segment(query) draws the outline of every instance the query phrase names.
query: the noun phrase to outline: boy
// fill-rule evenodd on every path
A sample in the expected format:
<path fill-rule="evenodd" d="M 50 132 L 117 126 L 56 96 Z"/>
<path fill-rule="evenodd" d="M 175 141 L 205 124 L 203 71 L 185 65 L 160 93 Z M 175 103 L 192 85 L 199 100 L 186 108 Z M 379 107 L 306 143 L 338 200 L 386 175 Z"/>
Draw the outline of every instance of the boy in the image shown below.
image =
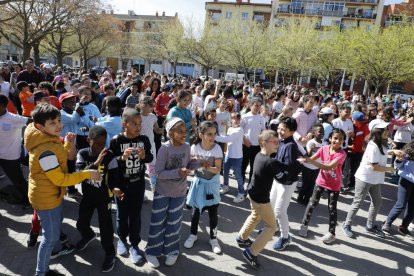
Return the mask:
<path fill-rule="evenodd" d="M 54 273 L 49 271 L 49 264 L 50 258 L 71 253 L 74 249 L 66 244 L 62 245 L 59 240 L 61 231 L 62 218 L 62 203 L 65 190 L 65 186 L 73 185 L 86 179 L 99 180 L 101 177 L 99 172 L 95 170 L 87 170 L 71 174 L 67 173 L 67 167 L 68 151 L 73 152 L 73 146 L 69 142 L 73 144 L 74 134 L 68 134 L 65 138 L 66 142 L 64 147 L 60 140 L 61 129 L 60 114 L 59 110 L 49 104 L 44 104 L 36 107 L 32 113 L 33 123 L 29 124 L 25 131 L 25 145 L 29 153 L 29 190 L 28 195 L 30 203 L 37 212 L 41 222 L 43 237 L 38 252 L 37 260 L 36 275 L 43 275 Z"/>
<path fill-rule="evenodd" d="M 141 240 L 140 236 L 141 226 L 141 211 L 145 190 L 145 163 L 150 163 L 153 158 L 150 141 L 146 136 L 140 135 L 142 118 L 139 112 L 134 109 L 127 108 L 122 115 L 122 126 L 124 131 L 112 139 L 110 143 L 110 149 L 118 159 L 118 163 L 120 176 L 120 190 L 125 194 L 120 198 L 116 198 L 117 210 L 117 232 L 119 239 L 117 245 L 117 253 L 122 256 L 128 255 L 128 244 L 126 240 L 128 236 L 131 244 L 130 253 L 130 258 L 135 265 L 139 263 L 144 259 L 140 256 L 138 245 Z"/>
<path fill-rule="evenodd" d="M 33 95 L 30 90 L 29 85 L 26 81 L 21 81 L 17 83 L 17 89 L 19 92 L 19 99 L 21 103 L 22 111 L 22 115 L 25 117 L 30 117 L 33 110 L 35 106 L 34 104 L 34 100 Z"/>
<path fill-rule="evenodd" d="M 253 268 L 258 269 L 260 265 L 257 260 L 257 256 L 263 249 L 267 243 L 272 237 L 277 228 L 277 225 L 270 201 L 270 192 L 274 177 L 278 178 L 284 176 L 280 169 L 287 167 L 277 160 L 270 158 L 270 154 L 277 152 L 278 140 L 276 132 L 272 130 L 264 130 L 259 136 L 259 142 L 261 150 L 256 156 L 253 169 L 252 181 L 249 185 L 248 194 L 250 199 L 251 213 L 242 227 L 236 240 L 240 246 L 249 247 L 243 251 L 243 256 Z M 252 233 L 256 226 L 263 219 L 265 227 L 253 243 L 248 236 Z"/>
<path fill-rule="evenodd" d="M 105 148 L 107 137 L 107 131 L 101 126 L 94 126 L 89 130 L 88 141 L 90 147 L 79 151 L 77 157 L 76 166 L 78 170 L 89 169 L 97 169 L 102 175 L 102 181 L 93 181 L 87 180 L 82 182 L 82 187 L 83 197 L 79 207 L 79 217 L 76 225 L 83 238 L 76 244 L 76 249 L 80 251 L 84 250 L 96 237 L 96 233 L 91 229 L 90 225 L 91 219 L 95 209 L 97 209 L 99 222 L 99 227 L 102 246 L 105 252 L 105 258 L 102 267 L 102 272 L 108 272 L 113 269 L 115 262 L 115 251 L 113 243 L 113 229 L 111 211 L 110 205 L 112 193 L 121 198 L 123 193 L 113 185 L 118 182 L 119 177 L 118 172 L 118 164 L 114 155 Z"/>
<path fill-rule="evenodd" d="M 278 126 L 277 132 L 281 141 L 277 152 L 276 159 L 287 166 L 287 171 L 282 179 L 275 179 L 275 183 L 272 187 L 270 194 L 270 199 L 277 220 L 280 227 L 280 237 L 272 247 L 277 251 L 283 250 L 291 241 L 291 237 L 289 234 L 289 223 L 287 211 L 292 196 L 297 184 L 299 174 L 301 169 L 301 165 L 297 160 L 300 154 L 298 147 L 293 137 L 298 125 L 295 119 L 291 117 L 282 117 Z"/>
<path fill-rule="evenodd" d="M 107 96 L 105 99 L 105 103 L 106 107 L 105 108 L 107 112 L 106 116 L 99 118 L 95 125 L 103 126 L 106 130 L 108 135 L 107 144 L 106 146 L 109 147 L 109 143 L 111 139 L 122 131 L 122 126 L 121 128 L 122 122 L 121 117 L 122 111 L 122 107 L 121 98 L 114 96 Z"/>

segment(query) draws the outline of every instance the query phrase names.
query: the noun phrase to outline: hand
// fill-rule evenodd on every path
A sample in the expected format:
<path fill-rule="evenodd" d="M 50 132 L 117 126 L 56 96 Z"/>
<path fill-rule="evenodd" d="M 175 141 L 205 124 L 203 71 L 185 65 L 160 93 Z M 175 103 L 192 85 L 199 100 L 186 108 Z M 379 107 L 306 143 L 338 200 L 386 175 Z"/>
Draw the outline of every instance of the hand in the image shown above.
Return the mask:
<path fill-rule="evenodd" d="M 308 141 L 307 137 L 302 137 L 299 139 L 299 143 L 300 142 L 303 144 L 307 143 Z"/>
<path fill-rule="evenodd" d="M 92 180 L 98 181 L 102 180 L 102 177 L 99 171 L 95 170 L 90 170 L 91 175 L 90 178 Z"/>
<path fill-rule="evenodd" d="M 313 138 L 313 134 L 312 133 L 308 133 L 306 137 L 308 141 L 312 139 Z"/>
<path fill-rule="evenodd" d="M 244 141 L 244 145 L 247 147 L 250 147 L 251 145 L 251 144 L 250 140 L 246 138 Z"/>
<path fill-rule="evenodd" d="M 125 161 L 126 160 L 135 152 L 135 148 L 130 147 L 126 149 L 123 154 L 121 158 L 121 160 Z"/>
<path fill-rule="evenodd" d="M 82 106 L 79 105 L 75 110 L 82 118 L 85 114 L 85 113 L 82 107 Z"/>
<path fill-rule="evenodd" d="M 89 116 L 89 119 L 95 123 L 99 120 L 98 119 L 92 116 Z"/>
<path fill-rule="evenodd" d="M 123 200 L 125 195 L 123 191 L 118 188 L 114 188 L 112 191 L 112 192 L 115 196 L 121 200 Z"/>
<path fill-rule="evenodd" d="M 98 156 L 97 160 L 93 163 L 97 166 L 99 166 L 103 160 L 106 155 L 108 151 L 105 147 L 100 153 Z"/>
<path fill-rule="evenodd" d="M 144 148 L 139 147 L 139 148 L 134 149 L 136 150 L 136 152 L 140 158 L 141 159 L 145 159 L 145 152 Z"/>
<path fill-rule="evenodd" d="M 308 158 L 303 157 L 299 157 L 297 160 L 298 162 L 302 164 L 305 163 L 306 163 L 307 159 Z"/>
<path fill-rule="evenodd" d="M 191 170 L 184 168 L 179 168 L 178 171 L 180 177 L 186 177 L 190 175 L 191 174 Z"/>
<path fill-rule="evenodd" d="M 397 159 L 401 161 L 402 159 L 403 161 L 404 156 L 404 152 L 400 150 L 394 150 L 394 153 Z"/>
<path fill-rule="evenodd" d="M 74 143 L 76 138 L 76 134 L 71 132 L 68 132 L 65 137 L 65 141 L 66 141 L 71 144 L 73 144 Z"/>

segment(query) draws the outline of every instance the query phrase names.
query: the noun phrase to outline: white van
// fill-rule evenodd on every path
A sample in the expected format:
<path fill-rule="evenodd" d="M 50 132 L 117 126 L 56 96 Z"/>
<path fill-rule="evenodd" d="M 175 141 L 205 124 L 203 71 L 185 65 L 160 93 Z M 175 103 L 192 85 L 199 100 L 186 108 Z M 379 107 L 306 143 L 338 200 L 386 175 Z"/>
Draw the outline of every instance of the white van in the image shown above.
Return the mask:
<path fill-rule="evenodd" d="M 240 81 L 244 81 L 245 77 L 245 75 L 243 74 L 230 73 L 226 73 L 224 78 L 226 82 L 227 81 L 234 81 L 232 80 Z"/>

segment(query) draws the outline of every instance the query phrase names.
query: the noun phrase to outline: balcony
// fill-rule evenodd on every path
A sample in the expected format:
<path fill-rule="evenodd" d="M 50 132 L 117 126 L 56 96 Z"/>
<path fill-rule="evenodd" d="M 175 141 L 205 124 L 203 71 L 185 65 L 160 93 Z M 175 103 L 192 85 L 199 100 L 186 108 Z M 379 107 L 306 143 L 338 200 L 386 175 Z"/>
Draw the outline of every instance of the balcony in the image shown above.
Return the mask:
<path fill-rule="evenodd" d="M 367 4 L 367 3 L 370 4 L 378 4 L 379 1 L 377 0 L 346 0 L 346 2 L 356 3 Z"/>
<path fill-rule="evenodd" d="M 306 9 L 301 9 L 283 8 L 279 8 L 278 10 L 277 8 L 277 13 L 282 13 L 295 14 L 300 14 L 312 16 L 327 16 L 338 17 L 342 17 L 346 14 L 345 13 L 344 11 L 332 11 L 326 10 Z"/>

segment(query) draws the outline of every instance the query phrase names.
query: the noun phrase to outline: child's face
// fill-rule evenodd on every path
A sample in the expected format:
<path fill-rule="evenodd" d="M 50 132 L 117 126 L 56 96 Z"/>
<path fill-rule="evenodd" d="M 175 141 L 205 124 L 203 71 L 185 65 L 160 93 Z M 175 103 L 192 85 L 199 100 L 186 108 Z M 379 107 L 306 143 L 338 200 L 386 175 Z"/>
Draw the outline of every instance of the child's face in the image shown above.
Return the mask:
<path fill-rule="evenodd" d="M 208 114 L 206 119 L 209 121 L 214 122 L 216 119 L 216 114 L 217 116 L 216 112 L 212 111 L 214 112 L 211 112 Z"/>
<path fill-rule="evenodd" d="M 190 105 L 191 101 L 192 100 L 190 96 L 186 96 L 188 97 L 185 97 L 179 101 L 178 102 L 178 106 L 181 108 L 186 108 Z"/>
<path fill-rule="evenodd" d="M 350 113 L 351 113 L 349 108 L 344 108 L 346 109 L 341 110 L 340 117 L 341 115 L 341 119 L 346 119 L 350 117 Z"/>
<path fill-rule="evenodd" d="M 185 124 L 181 122 L 175 125 L 171 131 L 170 129 L 169 135 L 173 144 L 177 146 L 182 145 L 186 142 L 187 132 L 187 130 Z"/>
<path fill-rule="evenodd" d="M 107 136 L 98 136 L 94 138 L 88 138 L 88 142 L 92 152 L 93 156 L 96 156 L 100 154 L 105 147 L 107 138 Z"/>
<path fill-rule="evenodd" d="M 220 111 L 224 111 L 226 108 L 228 104 L 227 105 L 227 101 L 223 100 L 224 101 L 220 102 L 219 107 Z"/>
<path fill-rule="evenodd" d="M 74 110 L 76 103 L 76 98 L 74 97 L 66 99 L 62 103 L 62 107 L 63 107 L 70 110 Z"/>
<path fill-rule="evenodd" d="M 253 114 L 257 114 L 260 111 L 261 107 L 261 103 L 259 102 L 254 102 L 251 106 L 251 111 Z"/>
<path fill-rule="evenodd" d="M 30 90 L 29 86 L 25 86 L 21 88 L 21 92 L 26 92 L 30 91 Z"/>
<path fill-rule="evenodd" d="M 140 103 L 140 108 L 143 114 L 146 115 L 147 115 L 152 112 L 153 108 L 153 106 L 148 104 L 142 103 Z"/>
<path fill-rule="evenodd" d="M 52 136 L 59 137 L 60 137 L 61 132 L 62 128 L 62 125 L 60 116 L 59 116 L 54 119 L 47 119 L 44 125 L 37 123 L 36 126 L 39 130 Z"/>
<path fill-rule="evenodd" d="M 265 141 L 263 141 L 262 146 L 263 147 L 265 148 L 266 152 L 270 153 L 274 153 L 276 152 L 278 148 L 279 142 L 277 138 L 278 137 L 272 137 Z"/>
<path fill-rule="evenodd" d="M 331 146 L 334 150 L 336 150 L 340 149 L 343 144 L 344 140 L 344 136 L 340 133 L 333 133 L 331 137 L 329 139 Z"/>
<path fill-rule="evenodd" d="M 142 120 L 141 116 L 132 116 L 134 117 L 130 117 L 127 122 L 123 122 L 122 125 L 125 131 L 127 137 L 130 138 L 136 137 L 140 134 L 141 128 L 141 124 Z"/>
<path fill-rule="evenodd" d="M 321 140 L 323 138 L 324 134 L 324 128 L 322 127 L 318 127 L 314 129 L 314 134 L 315 138 Z"/>
<path fill-rule="evenodd" d="M 215 138 L 217 134 L 216 132 L 216 128 L 215 127 L 211 127 L 207 129 L 206 130 L 204 133 L 200 133 L 199 136 L 203 143 L 207 146 L 212 146 L 215 142 Z"/>
<path fill-rule="evenodd" d="M 236 116 L 232 116 L 231 121 L 233 127 L 238 127 L 240 124 L 240 118 L 239 118 Z"/>
<path fill-rule="evenodd" d="M 81 95 L 80 93 L 79 96 L 82 102 L 90 102 L 92 98 L 91 93 L 93 93 L 89 90 L 84 91 Z"/>
<path fill-rule="evenodd" d="M 284 139 L 288 138 L 294 135 L 294 131 L 290 130 L 285 124 L 281 123 L 278 126 L 277 132 L 279 136 L 279 138 Z"/>
<path fill-rule="evenodd" d="M 268 108 L 266 107 L 262 107 L 261 110 L 261 115 L 264 116 L 268 116 L 269 114 L 270 113 Z"/>

